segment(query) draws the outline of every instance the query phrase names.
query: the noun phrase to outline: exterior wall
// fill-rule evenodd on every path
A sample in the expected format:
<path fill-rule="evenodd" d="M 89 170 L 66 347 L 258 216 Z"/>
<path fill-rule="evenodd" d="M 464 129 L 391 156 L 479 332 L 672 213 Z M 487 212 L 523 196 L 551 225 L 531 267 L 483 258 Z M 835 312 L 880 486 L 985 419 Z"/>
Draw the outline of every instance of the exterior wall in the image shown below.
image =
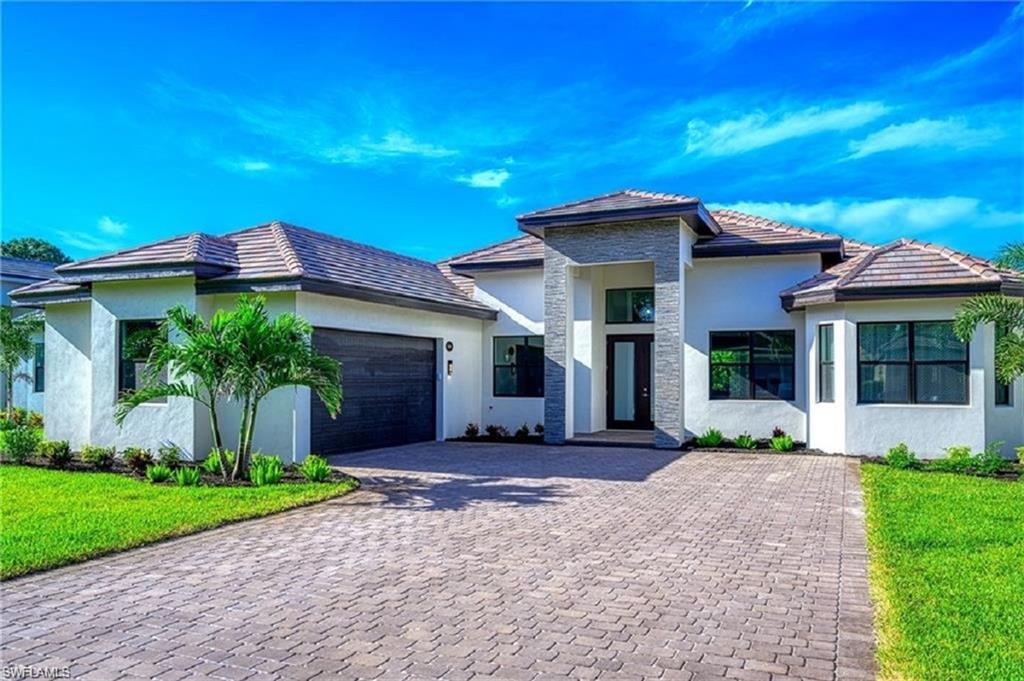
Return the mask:
<path fill-rule="evenodd" d="M 92 349 L 91 302 L 77 302 L 46 306 L 45 344 L 48 369 L 45 376 L 44 407 L 45 411 L 44 432 L 47 439 L 67 439 L 73 448 L 77 449 L 90 442 L 90 434 L 93 403 L 92 396 Z"/>
<path fill-rule="evenodd" d="M 816 255 L 731 258 L 696 259 L 687 275 L 686 298 L 686 419 L 689 433 L 698 435 L 710 427 L 720 429 L 728 438 L 746 432 L 756 437 L 768 437 L 776 425 L 799 440 L 806 440 L 807 381 L 806 340 L 802 313 L 787 314 L 781 307 L 778 292 L 820 271 L 820 258 Z M 795 398 L 792 402 L 779 400 L 710 400 L 710 331 L 795 330 Z"/>
<path fill-rule="evenodd" d="M 502 425 L 513 431 L 524 423 L 532 427 L 537 423 L 543 423 L 544 399 L 527 397 L 496 397 L 493 392 L 494 338 L 502 336 L 529 335 L 544 335 L 543 292 L 542 269 L 535 269 L 477 273 L 475 277 L 475 298 L 499 311 L 496 322 L 482 322 L 481 363 L 481 429 L 488 424 Z"/>
<path fill-rule="evenodd" d="M 973 342 L 983 344 L 985 385 L 985 438 L 987 443 L 1003 442 L 1001 452 L 1004 457 L 1012 458 L 1016 456 L 1015 450 L 1016 446 L 1024 446 L 1024 379 L 1018 378 L 1013 384 L 1011 390 L 1011 404 L 996 406 L 995 401 L 995 363 L 994 359 L 995 339 L 994 325 L 986 325 L 975 338 Z"/>
<path fill-rule="evenodd" d="M 31 358 L 21 361 L 15 375 L 13 386 L 13 397 L 12 402 L 15 407 L 19 407 L 38 412 L 45 412 L 44 399 L 45 390 L 36 393 L 34 380 L 35 372 L 35 359 L 33 354 Z M 7 388 L 4 381 L 3 386 L 0 390 L 0 405 L 6 404 L 6 396 L 1 393 Z M 33 342 L 44 342 L 44 331 L 34 335 Z M 46 379 L 44 373 L 44 389 Z"/>
<path fill-rule="evenodd" d="M 295 310 L 315 326 L 338 329 L 434 338 L 438 344 L 438 440 L 462 435 L 468 422 L 481 422 L 482 364 L 482 338 L 484 322 L 464 317 L 377 304 L 307 293 L 298 293 Z M 309 398 L 307 389 L 300 389 L 299 404 L 295 409 L 297 433 L 305 433 L 305 449 L 300 438 L 295 450 L 295 460 L 302 460 L 308 452 L 309 410 L 300 402 Z M 453 375 L 447 376 L 447 363 L 453 361 Z M 444 344 L 453 342 L 453 351 L 447 351 Z"/>
<path fill-rule="evenodd" d="M 856 329 L 845 323 L 843 305 L 813 307 L 805 313 L 805 351 L 802 358 L 807 368 L 808 442 L 810 446 L 830 453 L 840 453 L 845 451 L 846 443 L 847 393 L 851 390 L 856 393 L 857 386 L 844 380 L 845 370 L 844 358 L 849 344 L 856 345 Z M 818 327 L 822 324 L 833 324 L 834 390 L 834 400 L 830 402 L 818 402 Z"/>

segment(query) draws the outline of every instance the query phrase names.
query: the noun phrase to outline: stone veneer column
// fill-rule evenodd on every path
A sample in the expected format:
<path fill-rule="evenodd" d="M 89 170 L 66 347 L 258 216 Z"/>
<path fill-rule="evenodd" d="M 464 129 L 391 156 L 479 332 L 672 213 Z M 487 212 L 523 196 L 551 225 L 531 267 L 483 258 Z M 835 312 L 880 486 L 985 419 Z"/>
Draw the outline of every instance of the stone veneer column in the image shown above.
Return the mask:
<path fill-rule="evenodd" d="M 567 386 L 570 348 L 568 334 L 570 324 L 568 300 L 569 282 L 568 258 L 564 254 L 545 244 L 544 273 L 544 352 L 545 356 L 544 379 L 544 441 L 550 444 L 564 444 L 566 437 L 566 415 L 571 406 L 567 404 Z"/>
<path fill-rule="evenodd" d="M 685 438 L 683 417 L 684 389 L 683 348 L 683 335 L 684 267 L 679 256 L 679 248 L 669 249 L 654 260 L 655 298 L 656 314 L 654 328 L 654 393 L 653 418 L 655 425 L 655 447 L 660 448 L 678 448 Z"/>

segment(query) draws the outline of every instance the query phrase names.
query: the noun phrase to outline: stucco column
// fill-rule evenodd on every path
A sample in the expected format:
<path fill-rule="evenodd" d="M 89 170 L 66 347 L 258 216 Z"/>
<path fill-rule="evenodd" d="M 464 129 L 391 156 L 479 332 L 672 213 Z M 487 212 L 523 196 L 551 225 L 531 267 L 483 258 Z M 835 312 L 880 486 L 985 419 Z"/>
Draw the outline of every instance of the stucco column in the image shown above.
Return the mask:
<path fill-rule="evenodd" d="M 568 257 L 546 244 L 544 268 L 544 348 L 545 358 L 544 381 L 544 440 L 550 444 L 563 444 L 567 436 L 567 414 L 570 410 L 571 388 L 572 345 L 571 336 L 571 275 Z"/>

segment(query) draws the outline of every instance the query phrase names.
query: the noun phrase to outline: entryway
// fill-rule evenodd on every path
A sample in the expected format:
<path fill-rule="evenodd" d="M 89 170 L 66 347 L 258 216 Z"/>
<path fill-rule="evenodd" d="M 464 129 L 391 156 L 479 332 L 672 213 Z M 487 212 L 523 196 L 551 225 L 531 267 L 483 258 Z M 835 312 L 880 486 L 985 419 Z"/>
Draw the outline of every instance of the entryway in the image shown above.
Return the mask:
<path fill-rule="evenodd" d="M 653 334 L 631 334 L 627 335 L 607 335 L 607 427 L 612 430 L 653 430 L 652 411 L 654 378 L 653 373 L 652 354 Z"/>

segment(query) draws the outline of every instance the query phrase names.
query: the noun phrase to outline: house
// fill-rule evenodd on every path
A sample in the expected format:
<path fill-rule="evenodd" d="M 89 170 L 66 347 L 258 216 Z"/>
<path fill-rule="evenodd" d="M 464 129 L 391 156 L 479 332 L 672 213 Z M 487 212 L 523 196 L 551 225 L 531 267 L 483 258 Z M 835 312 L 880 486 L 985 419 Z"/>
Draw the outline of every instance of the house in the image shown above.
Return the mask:
<path fill-rule="evenodd" d="M 521 215 L 519 237 L 433 264 L 281 222 L 272 222 L 220 236 L 195 233 L 58 267 L 54 278 L 21 288 L 11 295 L 20 304 L 46 307 L 46 354 L 53 368 L 46 376 L 47 436 L 83 443 L 154 446 L 169 439 L 202 458 L 211 444 L 204 408 L 182 398 L 143 405 L 119 429 L 112 421 L 118 392 L 135 387 L 146 340 L 165 310 L 178 303 L 208 316 L 243 292 L 263 293 L 272 312 L 294 311 L 314 324 L 314 345 L 343 361 L 345 403 L 334 421 L 307 388 L 278 389 L 262 407 L 255 447 L 290 459 L 462 435 L 468 422 L 514 427 L 544 423 L 546 442 L 560 444 L 587 433 L 632 430 L 656 447 L 673 448 L 710 427 L 765 438 L 776 426 L 826 452 L 877 455 L 901 440 L 925 456 L 957 443 L 980 449 L 991 441 L 1024 442 L 1024 385 L 1001 386 L 994 377 L 994 329 L 981 327 L 969 345 L 955 339 L 949 323 L 964 298 L 987 291 L 1024 296 L 1024 278 L 983 260 L 934 245 L 903 239 L 879 247 L 734 211 L 708 209 L 697 197 L 626 190 Z M 238 425 L 237 408 L 224 407 L 225 429 Z"/>
<path fill-rule="evenodd" d="M 32 357 L 21 362 L 15 376 L 12 401 L 13 406 L 39 412 L 44 411 L 43 396 L 45 369 L 45 349 L 41 332 L 35 339 L 35 351 Z M 34 260 L 0 256 L 0 304 L 4 307 L 13 307 L 9 294 L 14 290 L 35 283 L 51 279 L 55 276 L 53 264 Z M 6 405 L 7 401 L 5 377 L 0 373 L 0 405 Z"/>

